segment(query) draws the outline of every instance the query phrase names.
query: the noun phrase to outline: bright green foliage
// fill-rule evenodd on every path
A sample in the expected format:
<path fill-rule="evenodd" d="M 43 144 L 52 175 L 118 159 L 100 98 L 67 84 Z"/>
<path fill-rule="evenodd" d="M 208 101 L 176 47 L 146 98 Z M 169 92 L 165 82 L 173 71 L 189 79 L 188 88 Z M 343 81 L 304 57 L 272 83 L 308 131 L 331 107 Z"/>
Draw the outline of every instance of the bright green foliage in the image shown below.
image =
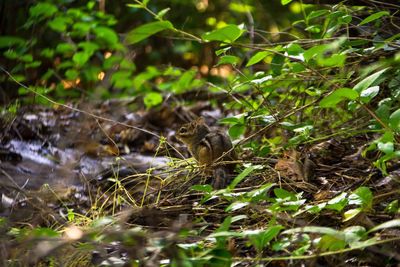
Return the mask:
<path fill-rule="evenodd" d="M 390 214 L 394 214 L 392 215 L 400 213 L 400 211 L 399 200 L 396 199 L 389 203 L 385 209 L 385 213 L 386 212 Z"/>
<path fill-rule="evenodd" d="M 0 36 L 0 48 L 3 48 L 15 46 L 19 46 L 24 44 L 25 40 L 21 38 L 13 36 Z"/>
<path fill-rule="evenodd" d="M 281 3 L 284 5 L 286 5 L 290 3 L 291 2 L 293 1 L 291 0 L 281 0 Z"/>
<path fill-rule="evenodd" d="M 146 94 L 146 96 L 144 98 L 144 102 L 146 106 L 147 107 L 151 107 L 159 105 L 161 103 L 162 103 L 163 98 L 161 94 L 153 92 Z"/>
<path fill-rule="evenodd" d="M 55 14 L 58 10 L 56 6 L 52 4 L 48 3 L 38 3 L 38 4 L 32 7 L 29 12 L 31 16 L 32 17 L 36 19 L 44 19 L 50 17 Z"/>
<path fill-rule="evenodd" d="M 253 172 L 257 167 L 258 166 L 256 166 L 251 165 L 245 169 L 233 180 L 229 186 L 230 190 L 231 189 L 235 188 L 237 184 L 239 184 L 242 180 Z"/>
<path fill-rule="evenodd" d="M 25 48 L 19 39 L 3 39 L 1 43 L 9 49 L 3 54 L 8 58 L 16 61 L 18 67 L 13 70 L 14 75 L 22 70 L 37 69 L 42 66 L 46 66 L 50 70 L 37 79 L 42 80 L 41 84 L 49 84 L 55 78 L 64 80 L 63 84 L 59 81 L 56 87 L 55 94 L 61 96 L 67 94 L 76 95 L 76 91 L 64 92 L 64 88 L 85 86 L 86 87 L 99 81 L 99 77 L 108 69 L 102 67 L 100 63 L 106 59 L 107 54 L 112 54 L 111 59 L 118 53 L 124 53 L 118 35 L 112 27 L 115 25 L 116 21 L 114 17 L 94 10 L 93 6 L 89 3 L 85 6 L 81 8 L 62 8 L 50 3 L 42 3 L 40 2 L 30 7 L 29 12 L 30 16 L 25 24 L 25 27 L 32 30 L 38 28 L 38 22 L 47 35 L 55 36 L 50 42 L 40 39 L 32 39 Z M 133 71 L 135 67 L 132 62 L 129 67 Z M 55 61 L 54 58 L 58 58 L 60 62 Z"/>
<path fill-rule="evenodd" d="M 308 233 L 321 235 L 321 238 L 317 242 L 317 247 L 323 251 L 339 251 L 347 247 L 361 247 L 372 243 L 376 241 L 375 239 L 367 239 L 367 232 L 365 228 L 360 226 L 351 226 L 346 228 L 342 230 L 336 230 L 332 228 L 327 227 L 311 226 L 307 226 L 300 228 L 295 228 L 288 230 L 284 231 L 283 234 Z"/>
<path fill-rule="evenodd" d="M 375 13 L 369 16 L 359 23 L 359 26 L 375 21 L 384 16 L 389 16 L 390 14 L 389 12 L 385 11 L 381 11 L 376 13 Z"/>
<path fill-rule="evenodd" d="M 218 67 L 218 65 L 229 64 L 235 66 L 240 62 L 240 58 L 236 57 L 237 56 L 223 55 L 225 56 L 221 56 L 217 64 Z"/>
<path fill-rule="evenodd" d="M 254 232 L 248 234 L 248 238 L 252 245 L 254 246 L 258 253 L 261 253 L 266 246 L 270 243 L 270 241 L 276 237 L 284 227 L 280 225 L 277 225 L 269 227 L 267 229 L 258 231 L 252 231 Z"/>
<path fill-rule="evenodd" d="M 339 238 L 335 235 L 323 235 L 321 238 L 320 242 L 318 243 L 318 247 L 323 251 L 336 251 L 344 249 L 346 246 L 346 242 L 342 239 Z"/>
<path fill-rule="evenodd" d="M 393 131 L 400 132 L 400 109 L 398 109 L 392 113 L 389 118 L 389 125 Z"/>
<path fill-rule="evenodd" d="M 350 100 L 356 100 L 359 96 L 357 92 L 351 89 L 347 88 L 340 88 L 331 93 L 331 94 L 320 101 L 320 106 L 324 108 L 333 107 L 334 107 L 339 103 L 347 99 Z"/>
<path fill-rule="evenodd" d="M 272 54 L 266 51 L 260 51 L 262 52 L 258 52 L 251 57 L 246 65 L 246 67 L 248 67 L 255 64 L 259 62 L 269 55 Z"/>
<path fill-rule="evenodd" d="M 380 78 L 380 76 L 388 69 L 385 69 L 381 70 L 368 76 L 355 85 L 353 89 L 358 92 L 361 93 L 365 90 L 366 90 Z"/>
<path fill-rule="evenodd" d="M 338 41 L 328 44 L 318 45 L 311 48 L 304 52 L 304 59 L 311 64 L 315 61 L 319 66 L 334 67 L 342 67 L 344 64 L 346 59 L 346 55 L 342 53 L 337 53 L 336 51 L 341 42 L 340 38 Z M 327 54 L 331 54 L 330 56 L 326 56 Z"/>
<path fill-rule="evenodd" d="M 171 22 L 167 21 L 156 21 L 158 22 L 154 22 L 142 25 L 128 33 L 128 34 L 125 41 L 127 44 L 134 44 L 143 40 L 161 31 L 168 29 L 172 30 L 174 28 Z"/>
<path fill-rule="evenodd" d="M 217 29 L 211 32 L 206 33 L 202 35 L 203 40 L 210 41 L 217 41 L 231 43 L 238 39 L 243 33 L 243 31 L 240 26 L 236 25 L 228 25 L 222 28 L 218 29 Z"/>
<path fill-rule="evenodd" d="M 374 232 L 383 229 L 391 228 L 396 227 L 400 227 L 400 219 L 393 219 L 395 220 L 391 220 L 376 226 L 369 230 L 368 232 Z"/>
<path fill-rule="evenodd" d="M 373 197 L 372 193 L 369 188 L 365 187 L 360 187 L 355 191 L 351 194 L 349 196 L 349 203 L 347 204 L 351 204 L 361 206 L 358 208 L 347 210 L 344 214 L 344 220 L 342 221 L 347 221 L 354 218 L 356 216 L 361 212 L 370 210 L 372 207 L 372 201 Z"/>
<path fill-rule="evenodd" d="M 221 123 L 230 125 L 229 134 L 233 139 L 237 138 L 244 133 L 244 132 L 246 128 L 245 122 L 245 118 L 243 115 L 244 114 L 233 117 L 231 117 L 223 119 L 220 121 Z"/>

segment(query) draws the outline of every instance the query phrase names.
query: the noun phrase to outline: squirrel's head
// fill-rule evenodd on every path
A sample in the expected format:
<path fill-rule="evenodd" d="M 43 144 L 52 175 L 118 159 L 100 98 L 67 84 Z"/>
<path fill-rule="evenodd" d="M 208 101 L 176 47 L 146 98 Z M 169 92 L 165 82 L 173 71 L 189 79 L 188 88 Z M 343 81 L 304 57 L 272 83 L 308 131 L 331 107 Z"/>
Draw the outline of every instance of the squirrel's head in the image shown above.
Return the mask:
<path fill-rule="evenodd" d="M 205 122 L 204 117 L 200 117 L 195 120 L 191 122 L 185 124 L 180 127 L 176 134 L 176 137 L 180 140 L 185 143 L 189 143 L 200 138 L 200 139 L 204 137 L 209 131 L 209 129 Z"/>

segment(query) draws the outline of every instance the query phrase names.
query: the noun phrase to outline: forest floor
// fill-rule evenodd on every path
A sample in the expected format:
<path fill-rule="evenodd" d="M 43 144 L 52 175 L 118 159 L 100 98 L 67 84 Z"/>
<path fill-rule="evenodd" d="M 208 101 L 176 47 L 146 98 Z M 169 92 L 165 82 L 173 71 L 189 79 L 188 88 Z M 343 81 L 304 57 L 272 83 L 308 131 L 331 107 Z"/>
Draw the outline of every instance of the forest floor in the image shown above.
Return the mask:
<path fill-rule="evenodd" d="M 113 101 L 91 105 L 78 104 L 71 109 L 64 106 L 52 108 L 37 106 L 21 107 L 16 116 L 5 116 L 1 118 L 0 170 L 1 216 L 8 219 L 0 231 L 9 233 L 11 229 L 27 227 L 31 229 L 44 228 L 60 229 L 72 224 L 87 230 L 78 232 L 78 239 L 64 237 L 52 243 L 41 235 L 35 236 L 27 235 L 20 239 L 8 234 L 0 249 L 5 258 L 18 258 L 21 251 L 28 252 L 27 256 L 19 259 L 22 263 L 49 262 L 49 257 L 60 255 L 66 251 L 81 251 L 75 243 L 84 243 L 94 231 L 86 229 L 94 220 L 111 216 L 121 228 L 107 232 L 111 241 L 121 241 L 125 230 L 139 227 L 147 232 L 133 231 L 131 236 L 135 241 L 130 247 L 119 242 L 92 243 L 84 258 L 88 266 L 116 258 L 147 258 L 147 266 L 165 258 L 175 257 L 173 248 L 179 243 L 192 243 L 207 239 L 216 231 L 223 229 L 227 217 L 236 219 L 228 227 L 231 232 L 258 229 L 274 222 L 286 229 L 296 229 L 312 226 L 339 228 L 363 227 L 370 229 L 383 222 L 398 218 L 398 214 L 387 213 L 388 203 L 398 200 L 399 164 L 389 165 L 385 176 L 373 164 L 375 155 L 362 154 L 374 136 L 363 134 L 328 138 L 297 148 L 293 148 L 263 157 L 252 155 L 251 150 L 235 145 L 239 158 L 236 173 L 232 179 L 237 185 L 215 191 L 201 185 L 209 183 L 212 178 L 203 175 L 183 144 L 176 139 L 175 132 L 187 119 L 187 114 L 204 117 L 209 125 L 216 126 L 216 122 L 224 116 L 224 111 L 201 101 L 191 108 L 164 106 L 157 109 L 132 112 L 130 108 L 134 101 Z M 345 249 L 339 254 L 309 257 L 299 252 L 297 265 L 303 262 L 317 266 L 337 265 L 344 266 L 381 266 L 383 258 L 386 266 L 400 264 L 399 240 L 361 249 Z M 291 266 L 287 252 L 303 248 L 304 236 L 299 235 L 284 250 L 264 250 L 261 254 L 242 238 L 232 238 L 228 234 L 227 249 L 240 266 L 251 265 L 255 257 L 267 258 L 272 266 Z M 366 210 L 343 216 L 342 198 L 352 199 L 354 192 L 362 194 L 366 187 L 373 193 L 372 205 Z M 380 237 L 387 239 L 399 237 L 399 230 L 387 229 Z M 161 239 L 165 242 L 162 250 L 149 250 L 152 241 Z M 77 262 L 82 254 L 70 253 L 62 262 Z M 289 202 L 278 203 L 279 193 L 288 194 Z M 182 238 L 182 228 L 197 233 Z M 359 207 L 356 202 L 349 202 L 346 209 Z M 74 234 L 71 226 L 64 234 Z M 310 231 L 311 238 L 319 233 Z"/>

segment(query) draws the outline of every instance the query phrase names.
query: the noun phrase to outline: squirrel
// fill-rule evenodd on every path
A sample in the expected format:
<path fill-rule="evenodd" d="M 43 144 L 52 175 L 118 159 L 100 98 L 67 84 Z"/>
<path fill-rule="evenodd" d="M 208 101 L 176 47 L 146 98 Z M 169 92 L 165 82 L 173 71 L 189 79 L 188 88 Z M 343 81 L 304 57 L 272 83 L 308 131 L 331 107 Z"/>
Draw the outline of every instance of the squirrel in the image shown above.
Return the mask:
<path fill-rule="evenodd" d="M 233 148 L 232 143 L 228 136 L 224 132 L 210 129 L 202 116 L 192 121 L 181 126 L 176 135 L 177 139 L 183 142 L 187 147 L 190 153 L 198 162 L 199 166 L 204 167 L 206 171 L 212 171 L 214 178 L 212 182 L 213 189 L 220 189 L 226 187 L 229 181 L 227 174 L 232 173 L 235 167 L 235 164 L 229 163 L 223 165 L 219 164 L 214 164 L 220 161 L 225 162 L 234 160 L 237 158 Z"/>

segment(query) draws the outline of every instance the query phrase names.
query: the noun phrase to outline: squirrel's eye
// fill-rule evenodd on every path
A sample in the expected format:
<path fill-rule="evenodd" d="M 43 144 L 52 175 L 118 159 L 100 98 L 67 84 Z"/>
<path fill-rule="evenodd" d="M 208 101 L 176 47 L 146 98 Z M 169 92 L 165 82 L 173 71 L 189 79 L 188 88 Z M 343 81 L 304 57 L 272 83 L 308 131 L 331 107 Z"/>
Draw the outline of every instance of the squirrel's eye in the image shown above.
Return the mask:
<path fill-rule="evenodd" d="M 179 130 L 179 132 L 180 134 L 185 133 L 187 132 L 187 128 L 185 127 L 181 127 Z"/>

